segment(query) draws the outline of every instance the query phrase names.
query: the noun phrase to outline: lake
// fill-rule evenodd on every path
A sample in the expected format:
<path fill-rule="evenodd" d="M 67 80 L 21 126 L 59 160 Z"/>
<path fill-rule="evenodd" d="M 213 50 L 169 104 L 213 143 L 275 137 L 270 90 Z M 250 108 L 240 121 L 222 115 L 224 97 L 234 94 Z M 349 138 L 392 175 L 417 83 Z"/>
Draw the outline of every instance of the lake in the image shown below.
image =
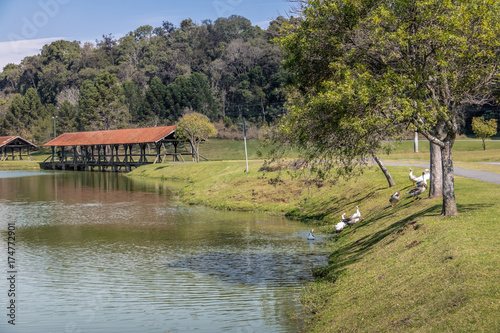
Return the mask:
<path fill-rule="evenodd" d="M 308 225 L 264 214 L 222 211 L 185 204 L 176 199 L 173 183 L 129 178 L 119 173 L 30 171 L 0 171 L 0 208 L 1 262 L 6 278 L 0 279 L 1 309 L 0 332 L 299 332 L 303 324 L 295 315 L 301 312 L 297 297 L 303 284 L 312 280 L 311 269 L 327 264 L 327 253 L 320 234 L 315 241 L 307 241 Z"/>

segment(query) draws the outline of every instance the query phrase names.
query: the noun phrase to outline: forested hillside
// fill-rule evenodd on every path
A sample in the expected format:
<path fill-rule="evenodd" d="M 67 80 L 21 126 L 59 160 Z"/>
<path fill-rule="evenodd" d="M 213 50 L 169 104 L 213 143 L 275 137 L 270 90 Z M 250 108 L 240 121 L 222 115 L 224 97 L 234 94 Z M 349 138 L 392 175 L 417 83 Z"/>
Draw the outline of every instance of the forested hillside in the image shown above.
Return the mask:
<path fill-rule="evenodd" d="M 174 124 L 184 113 L 194 111 L 205 114 L 213 121 L 219 121 L 229 126 L 241 116 L 258 125 L 271 122 L 283 112 L 284 95 L 281 88 L 288 76 L 281 67 L 282 55 L 279 48 L 272 41 L 285 19 L 281 17 L 272 22 L 267 30 L 252 25 L 248 19 L 240 16 L 232 16 L 228 18 L 219 18 L 214 22 L 207 20 L 198 25 L 189 19 L 182 21 L 179 28 L 168 22 L 163 22 L 162 27 L 142 26 L 119 39 L 110 34 L 104 35 L 95 44 L 60 40 L 44 46 L 40 54 L 24 58 L 20 64 L 7 64 L 0 73 L 0 135 L 20 135 L 37 143 L 43 143 L 53 135 L 53 117 L 57 116 L 57 132 L 94 130 Z"/>

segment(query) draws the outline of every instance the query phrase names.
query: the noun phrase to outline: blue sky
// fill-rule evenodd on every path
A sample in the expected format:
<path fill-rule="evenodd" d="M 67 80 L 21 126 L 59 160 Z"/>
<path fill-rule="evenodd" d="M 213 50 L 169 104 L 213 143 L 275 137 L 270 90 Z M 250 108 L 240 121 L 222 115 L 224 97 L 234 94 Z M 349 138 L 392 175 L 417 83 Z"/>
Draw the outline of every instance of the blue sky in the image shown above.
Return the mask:
<path fill-rule="evenodd" d="M 288 16 L 290 9 L 293 4 L 284 0 L 142 0 L 138 1 L 126 0 L 0 0 L 0 72 L 9 61 L 17 64 L 26 56 L 38 54 L 43 45 L 59 39 L 95 42 L 96 39 L 101 39 L 102 35 L 111 33 L 118 38 L 142 25 L 161 26 L 162 21 L 170 21 L 177 27 L 183 19 L 190 18 L 199 25 L 205 19 L 215 20 L 219 17 L 227 17 L 234 14 L 246 17 L 254 24 L 266 28 L 270 20 L 280 15 Z"/>

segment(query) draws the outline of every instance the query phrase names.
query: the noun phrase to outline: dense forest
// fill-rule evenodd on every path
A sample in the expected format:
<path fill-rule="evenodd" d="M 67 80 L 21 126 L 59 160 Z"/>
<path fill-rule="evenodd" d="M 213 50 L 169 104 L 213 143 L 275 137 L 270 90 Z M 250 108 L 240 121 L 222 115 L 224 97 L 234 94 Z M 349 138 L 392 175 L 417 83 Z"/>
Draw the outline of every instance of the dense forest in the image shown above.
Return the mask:
<path fill-rule="evenodd" d="M 53 135 L 53 121 L 57 120 L 57 132 L 97 130 L 173 124 L 185 113 L 195 111 L 206 115 L 213 121 L 229 127 L 243 117 L 257 126 L 269 124 L 282 114 L 284 101 L 283 85 L 287 78 L 287 72 L 281 67 L 282 55 L 279 48 L 273 41 L 281 26 L 287 19 L 280 17 L 273 21 L 266 30 L 253 26 L 249 20 L 240 16 L 231 16 L 213 21 L 207 20 L 198 25 L 189 19 L 182 21 L 179 28 L 164 20 L 162 27 L 142 26 L 118 39 L 111 34 L 105 35 L 94 43 L 60 40 L 44 46 L 40 54 L 23 58 L 20 64 L 7 64 L 0 73 L 0 135 L 20 135 L 39 144 L 48 141 Z"/>

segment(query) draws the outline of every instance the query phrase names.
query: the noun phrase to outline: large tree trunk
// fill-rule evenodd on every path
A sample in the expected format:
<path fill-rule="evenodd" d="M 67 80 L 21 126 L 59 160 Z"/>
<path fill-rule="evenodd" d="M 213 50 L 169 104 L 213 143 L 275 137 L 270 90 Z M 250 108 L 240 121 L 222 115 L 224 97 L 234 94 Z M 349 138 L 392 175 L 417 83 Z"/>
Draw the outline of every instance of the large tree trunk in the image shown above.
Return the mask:
<path fill-rule="evenodd" d="M 458 212 L 455 198 L 454 189 L 454 173 L 452 155 L 452 149 L 454 142 L 454 138 L 447 137 L 444 141 L 444 147 L 441 148 L 442 159 L 443 179 L 443 205 L 442 214 L 445 216 L 458 216 Z"/>
<path fill-rule="evenodd" d="M 196 141 L 196 162 L 199 163 L 199 151 L 200 141 Z"/>
<path fill-rule="evenodd" d="M 443 196 L 443 181 L 441 149 L 436 143 L 429 142 L 430 146 L 430 179 L 429 194 L 429 198 L 439 198 Z"/>
<path fill-rule="evenodd" d="M 430 173 L 431 173 L 429 189 L 429 198 L 439 198 L 443 197 L 443 175 L 441 150 L 441 146 L 437 143 L 431 140 L 429 141 L 430 147 Z M 438 121 L 435 126 L 432 134 L 434 135 L 436 139 L 442 137 L 444 129 L 445 123 L 444 121 Z"/>
<path fill-rule="evenodd" d="M 376 154 L 372 153 L 372 156 L 379 166 L 386 178 L 390 187 L 396 186 L 396 184 L 393 179 L 389 172 L 383 164 Z"/>

